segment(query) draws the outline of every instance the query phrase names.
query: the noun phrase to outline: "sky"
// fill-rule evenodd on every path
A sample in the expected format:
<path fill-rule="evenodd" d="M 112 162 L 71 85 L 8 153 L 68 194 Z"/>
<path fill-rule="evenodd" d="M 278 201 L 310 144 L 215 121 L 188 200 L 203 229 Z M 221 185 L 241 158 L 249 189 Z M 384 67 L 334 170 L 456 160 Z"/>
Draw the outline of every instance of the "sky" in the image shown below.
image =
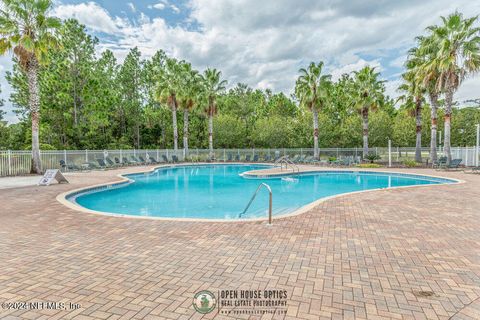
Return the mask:
<path fill-rule="evenodd" d="M 299 68 L 306 66 L 312 61 L 324 61 L 328 72 L 336 79 L 342 74 L 359 69 L 366 65 L 376 66 L 387 83 L 387 93 L 392 97 L 398 96 L 397 89 L 408 49 L 413 46 L 415 36 L 423 34 L 426 26 L 440 23 L 440 16 L 445 16 L 457 10 L 469 17 L 480 14 L 480 1 L 462 0 L 317 0 L 150 0 L 130 1 L 108 0 L 89 1 L 69 0 L 55 0 L 52 14 L 63 19 L 75 18 L 85 25 L 90 33 L 100 39 L 99 52 L 110 48 L 121 62 L 129 49 L 137 46 L 145 59 L 151 56 L 159 49 L 163 49 L 169 55 L 190 61 L 194 67 L 201 71 L 208 67 L 218 68 L 231 87 L 240 81 L 253 87 L 291 94 Z M 1 96 L 5 101 L 6 120 L 13 123 L 17 121 L 8 98 L 11 90 L 5 79 L 5 71 L 12 69 L 11 55 L 0 57 L 0 76 Z M 467 78 L 454 98 L 458 101 L 480 98 L 480 76 Z"/>

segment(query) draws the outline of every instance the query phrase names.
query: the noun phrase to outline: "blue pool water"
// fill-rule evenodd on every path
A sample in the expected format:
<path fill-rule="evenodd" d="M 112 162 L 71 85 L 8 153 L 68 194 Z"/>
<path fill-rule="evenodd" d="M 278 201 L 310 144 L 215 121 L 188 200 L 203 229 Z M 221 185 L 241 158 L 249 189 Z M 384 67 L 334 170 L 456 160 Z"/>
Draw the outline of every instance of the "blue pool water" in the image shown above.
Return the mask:
<path fill-rule="evenodd" d="M 291 212 L 320 198 L 356 191 L 392 187 L 446 183 L 451 183 L 453 180 L 403 174 L 342 171 L 299 175 L 292 177 L 249 178 L 239 175 L 247 171 L 265 168 L 265 165 L 218 165 L 181 166 L 160 168 L 151 173 L 128 175 L 133 183 L 95 189 L 71 195 L 67 198 L 88 209 L 110 213 L 137 216 L 218 219 L 237 219 L 260 183 L 265 182 L 271 186 L 273 193 L 273 214 L 277 215 Z M 263 188 L 249 209 L 241 218 L 249 218 L 266 217 L 268 206 L 268 192 Z"/>

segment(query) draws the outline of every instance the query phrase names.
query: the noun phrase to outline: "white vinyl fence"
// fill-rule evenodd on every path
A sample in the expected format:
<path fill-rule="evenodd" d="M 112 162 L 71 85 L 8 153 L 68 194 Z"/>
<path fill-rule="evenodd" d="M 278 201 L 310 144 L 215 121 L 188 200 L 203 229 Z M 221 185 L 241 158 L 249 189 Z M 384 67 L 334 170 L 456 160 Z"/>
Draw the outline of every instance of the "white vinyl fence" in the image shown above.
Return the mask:
<path fill-rule="evenodd" d="M 206 161 L 209 157 L 209 149 L 190 149 L 187 156 L 182 148 L 176 152 L 171 149 L 165 149 L 135 150 L 49 150 L 41 151 L 42 169 L 61 168 L 61 161 L 67 166 L 81 168 L 89 164 L 94 166 L 99 164 L 97 159 L 110 160 L 114 162 L 126 162 L 135 159 L 148 161 L 151 157 L 158 162 L 172 162 L 172 156 L 176 156 L 179 161 Z M 287 155 L 291 157 L 300 156 L 313 156 L 313 148 L 300 148 L 294 149 L 279 148 L 275 149 L 214 149 L 214 156 L 217 161 L 254 161 L 257 156 L 260 162 L 268 158 L 270 162 L 281 156 Z M 29 174 L 31 165 L 31 151 L 25 150 L 18 151 L 10 150 L 0 150 L 0 176 L 9 176 Z M 362 148 L 320 148 L 320 160 L 328 160 L 333 158 L 340 159 L 348 157 L 358 160 L 362 158 Z M 475 147 L 453 147 L 452 152 L 452 159 L 462 159 L 462 166 L 478 166 L 478 153 Z M 390 158 L 393 164 L 399 164 L 406 160 L 415 160 L 415 147 L 404 148 L 391 147 Z M 388 163 L 389 157 L 389 149 L 385 147 L 380 148 L 372 147 L 369 152 L 378 154 L 381 158 L 378 162 Z M 432 163 L 429 159 L 429 148 L 422 148 L 422 158 L 424 163 Z M 438 156 L 442 156 L 442 150 L 438 149 Z"/>

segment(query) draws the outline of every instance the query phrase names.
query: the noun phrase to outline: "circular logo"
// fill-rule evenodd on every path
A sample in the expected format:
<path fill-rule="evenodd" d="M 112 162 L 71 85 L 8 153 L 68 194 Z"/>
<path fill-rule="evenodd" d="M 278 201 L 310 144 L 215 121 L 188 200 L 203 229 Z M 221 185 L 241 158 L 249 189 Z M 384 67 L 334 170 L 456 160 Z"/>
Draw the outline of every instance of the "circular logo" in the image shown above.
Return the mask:
<path fill-rule="evenodd" d="M 215 295 L 211 292 L 207 290 L 203 290 L 196 293 L 193 299 L 193 305 L 196 311 L 200 313 L 205 314 L 212 312 L 215 309 L 217 301 L 216 300 Z"/>

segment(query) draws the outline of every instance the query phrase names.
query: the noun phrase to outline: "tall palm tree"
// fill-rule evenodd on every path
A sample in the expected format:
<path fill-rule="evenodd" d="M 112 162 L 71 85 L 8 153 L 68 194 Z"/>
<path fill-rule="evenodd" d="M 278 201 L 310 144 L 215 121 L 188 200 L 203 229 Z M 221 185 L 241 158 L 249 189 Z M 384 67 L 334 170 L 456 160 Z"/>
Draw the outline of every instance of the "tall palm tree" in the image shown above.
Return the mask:
<path fill-rule="evenodd" d="M 442 17 L 442 24 L 439 26 L 432 26 L 427 28 L 429 35 L 428 39 L 431 46 L 437 50 L 431 62 L 431 68 L 438 71 L 437 89 L 445 94 L 444 141 L 444 152 L 447 157 L 447 163 L 451 162 L 451 143 L 450 139 L 451 127 L 451 120 L 453 97 L 463 81 L 468 75 L 480 70 L 480 28 L 474 25 L 478 19 L 477 16 L 464 19 L 462 13 L 456 12 L 446 17 Z"/>
<path fill-rule="evenodd" d="M 0 56 L 11 50 L 18 57 L 20 65 L 27 76 L 28 82 L 29 104 L 32 127 L 32 158 L 31 173 L 42 173 L 42 167 L 40 155 L 39 134 L 40 108 L 40 91 L 38 79 L 40 64 L 46 62 L 48 49 L 57 46 L 57 40 L 55 36 L 55 32 L 60 25 L 60 21 L 55 18 L 46 16 L 52 4 L 51 0 L 3 0 L 3 5 L 0 10 Z"/>
<path fill-rule="evenodd" d="M 424 98 L 425 89 L 423 85 L 423 81 L 419 78 L 420 69 L 423 63 L 423 57 L 417 48 L 414 48 L 409 51 L 409 58 L 407 59 L 406 66 L 407 71 L 402 75 L 403 83 L 399 86 L 399 90 L 403 91 L 406 94 L 398 98 L 404 101 L 407 107 L 411 110 L 415 117 L 416 121 L 416 138 L 415 161 L 419 163 L 422 163 L 421 150 L 422 144 L 421 140 L 422 132 L 422 105 Z"/>
<path fill-rule="evenodd" d="M 378 108 L 382 103 L 384 98 L 383 94 L 385 90 L 384 81 L 379 80 L 380 73 L 376 72 L 375 67 L 366 66 L 358 71 L 354 72 L 353 94 L 355 95 L 356 99 L 355 103 L 360 112 L 362 117 L 363 135 L 363 156 L 367 156 L 369 151 L 368 142 L 368 138 L 369 130 L 368 132 L 369 120 L 369 112 Z"/>
<path fill-rule="evenodd" d="M 432 165 L 437 161 L 437 116 L 439 104 L 439 97 L 441 93 L 436 84 L 439 78 L 439 73 L 437 68 L 433 62 L 438 49 L 435 42 L 428 38 L 423 36 L 417 37 L 418 46 L 415 52 L 424 60 L 418 65 L 416 75 L 417 80 L 421 82 L 429 98 L 431 109 L 431 128 L 430 151 L 430 158 Z"/>
<path fill-rule="evenodd" d="M 179 105 L 183 110 L 184 116 L 183 139 L 183 144 L 184 148 L 185 156 L 188 156 L 189 148 L 188 140 L 189 134 L 189 114 L 198 103 L 201 98 L 201 78 L 197 70 L 192 69 L 191 64 L 183 62 L 181 65 L 181 81 L 182 85 L 180 89 L 179 95 L 180 95 L 179 101 Z"/>
<path fill-rule="evenodd" d="M 207 68 L 204 72 L 203 78 L 204 84 L 205 94 L 208 101 L 207 111 L 208 119 L 209 141 L 210 158 L 212 159 L 214 157 L 213 146 L 213 117 L 217 111 L 217 107 L 216 100 L 219 94 L 223 93 L 225 89 L 227 82 L 226 80 L 221 80 L 221 72 L 215 69 Z"/>
<path fill-rule="evenodd" d="M 175 59 L 171 58 L 167 58 L 164 64 L 158 71 L 157 98 L 161 103 L 166 102 L 172 112 L 173 140 L 175 154 L 178 150 L 178 135 L 177 112 L 178 107 L 177 94 L 181 89 L 182 84 L 181 81 L 181 70 L 180 63 Z"/>
<path fill-rule="evenodd" d="M 319 159 L 319 145 L 318 141 L 319 131 L 318 112 L 326 105 L 331 85 L 331 76 L 329 75 L 322 74 L 324 63 L 320 62 L 317 64 L 311 62 L 307 69 L 303 68 L 299 70 L 300 75 L 296 82 L 295 93 L 300 102 L 301 105 L 306 107 L 311 111 L 313 116 L 314 152 L 314 158 Z"/>

